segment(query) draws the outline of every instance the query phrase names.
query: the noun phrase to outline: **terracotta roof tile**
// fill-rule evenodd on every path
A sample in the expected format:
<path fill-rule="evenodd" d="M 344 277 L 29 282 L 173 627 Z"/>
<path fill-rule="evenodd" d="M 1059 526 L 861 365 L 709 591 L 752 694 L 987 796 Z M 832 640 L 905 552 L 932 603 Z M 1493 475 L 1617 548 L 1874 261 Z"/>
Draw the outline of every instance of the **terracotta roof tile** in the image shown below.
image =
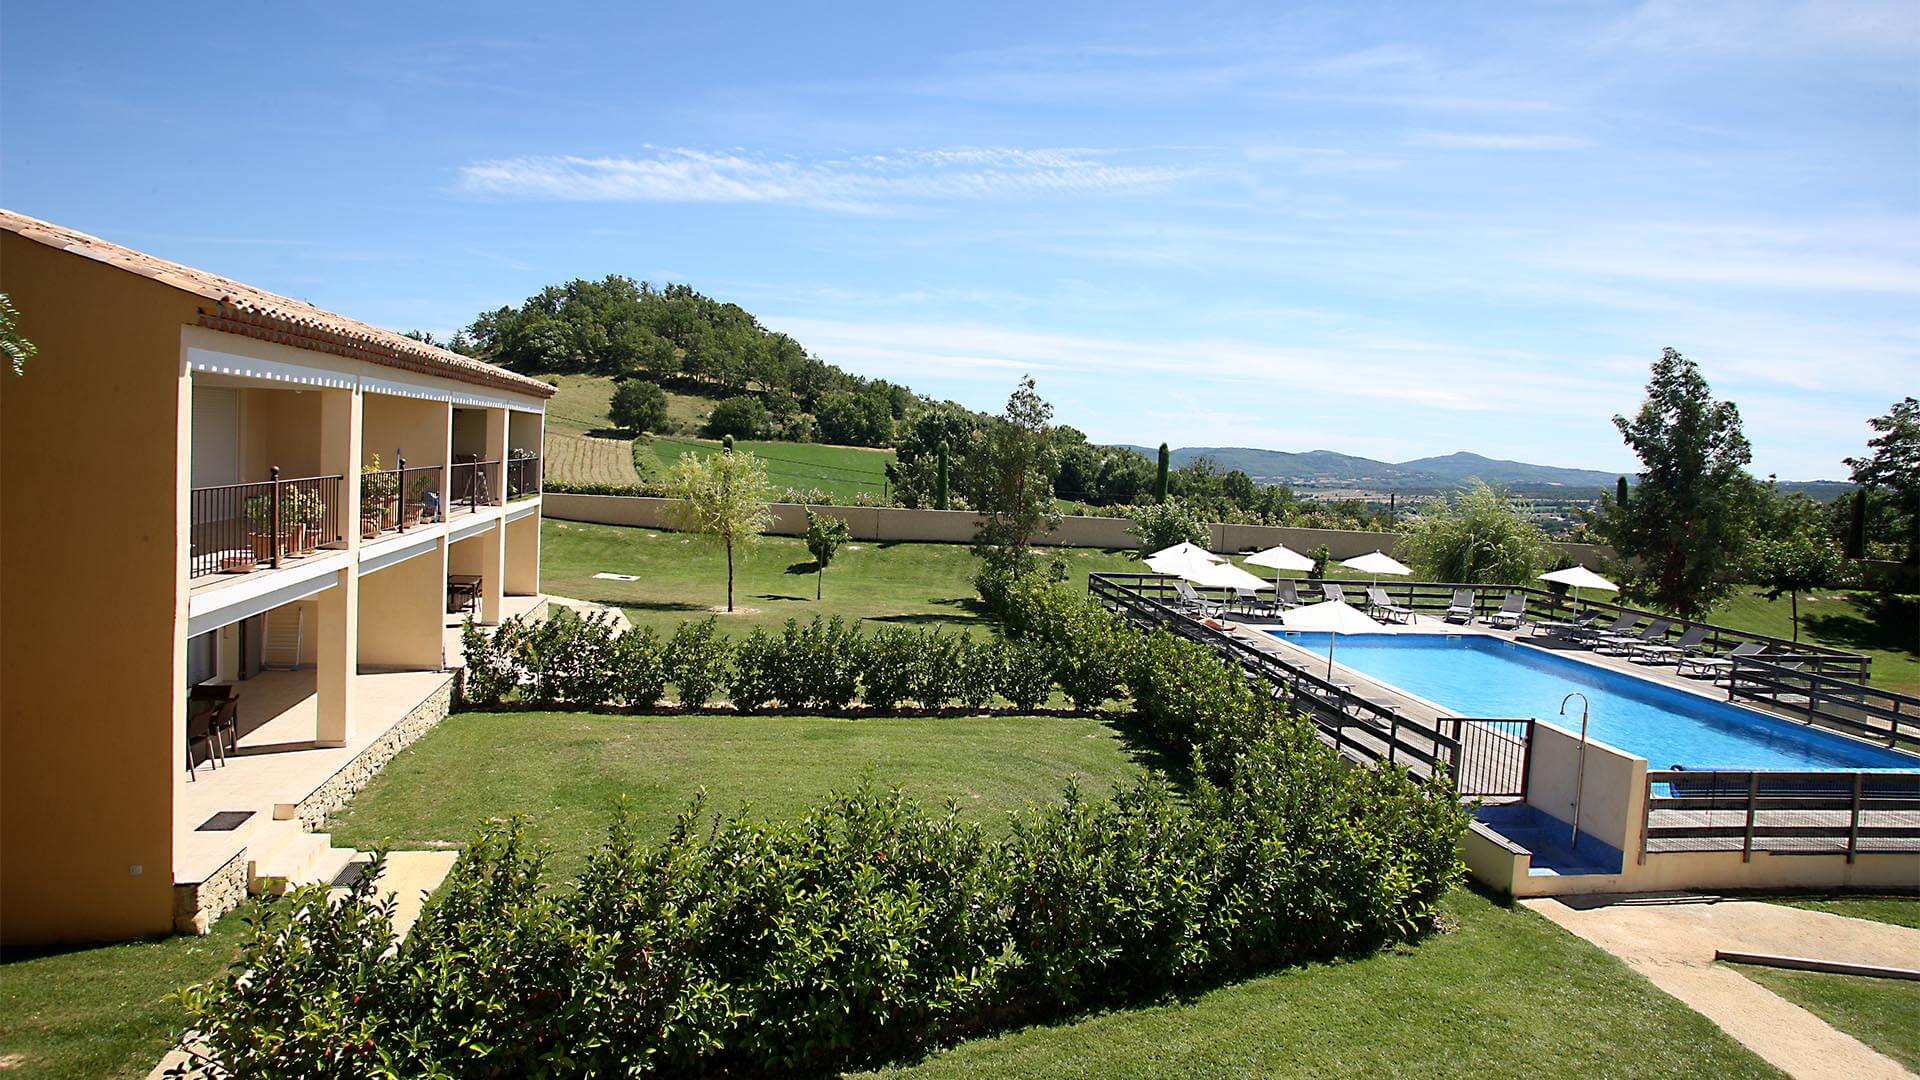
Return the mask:
<path fill-rule="evenodd" d="M 96 260 L 201 297 L 214 305 L 201 310 L 200 325 L 418 372 L 550 398 L 556 389 L 543 382 L 292 299 L 0 208 L 0 228 L 36 242 Z"/>

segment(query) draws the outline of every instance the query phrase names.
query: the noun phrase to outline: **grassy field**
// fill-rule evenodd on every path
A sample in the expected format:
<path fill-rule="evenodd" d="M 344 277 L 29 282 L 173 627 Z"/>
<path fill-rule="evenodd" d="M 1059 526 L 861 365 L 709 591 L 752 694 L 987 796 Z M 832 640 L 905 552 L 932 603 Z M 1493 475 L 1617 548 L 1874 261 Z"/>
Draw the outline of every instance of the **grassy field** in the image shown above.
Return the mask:
<path fill-rule="evenodd" d="M 1849 917 L 1876 921 L 1920 930 L 1920 898 L 1910 897 L 1844 896 L 1786 897 L 1774 899 L 1770 902 Z"/>
<path fill-rule="evenodd" d="M 856 786 L 869 766 L 878 785 L 898 785 L 931 806 L 953 797 L 969 817 L 996 825 L 1006 809 L 1058 797 L 1068 776 L 1094 794 L 1142 771 L 1135 754 L 1113 729 L 1095 720 L 1054 717 L 899 718 L 847 720 L 810 717 L 639 717 L 568 713 L 471 713 L 454 715 L 400 756 L 328 824 L 336 842 L 364 848 L 388 837 L 401 848 L 444 846 L 464 841 L 484 818 L 526 813 L 535 836 L 553 845 L 555 872 L 571 875 L 600 841 L 616 798 L 629 797 L 644 836 L 661 836 L 698 791 L 705 789 L 713 812 L 729 813 L 748 805 L 756 816 L 792 817 L 833 790 Z"/>
<path fill-rule="evenodd" d="M 903 1080 L 985 1076 L 1036 1078 L 1160 1077 L 1493 1078 L 1570 1077 L 1770 1077 L 1780 1075 L 1711 1024 L 1610 957 L 1524 909 L 1503 907 L 1474 892 L 1459 889 L 1445 901 L 1453 932 L 1352 962 L 1310 965 L 1231 985 L 1182 1001 L 1122 1010 L 961 1043 L 916 1065 L 874 1074 Z"/>
<path fill-rule="evenodd" d="M 8 950 L 0 959 L 0 1074 L 81 1080 L 146 1076 L 164 1053 L 178 1042 L 184 1015 L 164 997 L 181 985 L 210 979 L 225 971 L 245 937 L 244 912 L 235 912 L 220 920 L 208 937 L 177 937 L 108 945 L 42 950 Z"/>
<path fill-rule="evenodd" d="M 1885 979 L 1779 969 L 1748 965 L 1734 965 L 1740 973 L 1904 1065 L 1909 1070 L 1920 1071 L 1920 982 Z"/>
<path fill-rule="evenodd" d="M 805 443 L 746 440 L 736 442 L 736 447 L 752 452 L 765 462 L 769 481 L 777 498 L 786 489 L 816 489 L 829 495 L 837 502 L 848 503 L 863 493 L 880 499 L 885 490 L 887 465 L 893 461 L 893 451 L 866 448 Z M 719 441 L 660 436 L 648 441 L 663 470 L 669 468 L 688 452 L 703 458 L 721 450 Z"/>
<path fill-rule="evenodd" d="M 1831 590 L 1820 590 L 1800 597 L 1801 639 L 1873 656 L 1871 684 L 1906 694 L 1920 693 L 1920 598 Z M 1724 625 L 1785 638 L 1792 638 L 1791 604 L 1787 596 L 1770 602 L 1757 587 L 1743 587 L 1738 594 L 1713 611 L 1708 619 Z"/>
<path fill-rule="evenodd" d="M 721 617 L 724 629 L 740 633 L 756 626 L 778 626 L 790 617 L 804 621 L 817 614 L 880 623 L 939 624 L 970 628 L 984 624 L 971 580 L 978 564 L 964 544 L 854 543 L 842 548 L 825 574 L 823 599 L 814 601 L 814 564 L 801 539 L 765 536 L 758 544 L 736 550 L 736 614 Z M 682 533 L 551 520 L 543 522 L 542 587 L 547 592 L 622 608 L 636 625 L 652 625 L 667 631 L 725 601 L 725 552 Z M 1138 568 L 1128 554 L 1085 549 L 1059 549 L 1078 585 L 1089 571 Z M 640 580 L 628 582 L 593 578 L 598 571 L 636 575 Z"/>

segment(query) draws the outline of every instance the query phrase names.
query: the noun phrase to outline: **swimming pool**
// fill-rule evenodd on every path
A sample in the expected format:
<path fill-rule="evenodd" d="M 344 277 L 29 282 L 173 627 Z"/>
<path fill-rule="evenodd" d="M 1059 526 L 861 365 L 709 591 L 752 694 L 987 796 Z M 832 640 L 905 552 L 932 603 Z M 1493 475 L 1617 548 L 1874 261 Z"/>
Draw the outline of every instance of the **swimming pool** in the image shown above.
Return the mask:
<path fill-rule="evenodd" d="M 1589 736 L 1595 740 L 1647 759 L 1651 769 L 1917 769 L 1920 758 L 1791 722 L 1527 646 L 1479 635 L 1405 634 L 1341 635 L 1334 645 L 1334 661 L 1467 717 L 1536 717 L 1578 731 L 1577 701 L 1570 703 L 1571 715 L 1562 720 L 1558 710 L 1565 694 L 1578 691 L 1590 699 Z M 1329 633 L 1270 631 L 1278 637 L 1327 656 Z"/>

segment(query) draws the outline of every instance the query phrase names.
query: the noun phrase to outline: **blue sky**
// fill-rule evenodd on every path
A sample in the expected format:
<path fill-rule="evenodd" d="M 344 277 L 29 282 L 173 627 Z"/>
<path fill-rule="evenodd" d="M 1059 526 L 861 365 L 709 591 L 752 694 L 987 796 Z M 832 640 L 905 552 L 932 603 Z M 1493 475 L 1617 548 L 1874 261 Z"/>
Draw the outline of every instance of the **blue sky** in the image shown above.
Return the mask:
<path fill-rule="evenodd" d="M 1873 415 L 1920 386 L 1920 5 L 1905 1 L 1336 5 L 917 4 L 508 6 L 346 3 L 262 5 L 216 15 L 12 0 L 0 9 L 0 204 L 390 326 L 446 331 L 554 281 L 613 272 L 683 282 L 744 305 L 835 363 L 980 407 L 995 407 L 1027 370 L 1064 419 L 1103 441 L 1323 448 L 1397 459 L 1461 449 L 1546 463 L 1624 469 L 1633 464 L 1607 418 L 1636 407 L 1648 364 L 1669 344 L 1700 361 L 1717 391 L 1741 404 L 1760 471 L 1797 479 L 1842 476 Z"/>

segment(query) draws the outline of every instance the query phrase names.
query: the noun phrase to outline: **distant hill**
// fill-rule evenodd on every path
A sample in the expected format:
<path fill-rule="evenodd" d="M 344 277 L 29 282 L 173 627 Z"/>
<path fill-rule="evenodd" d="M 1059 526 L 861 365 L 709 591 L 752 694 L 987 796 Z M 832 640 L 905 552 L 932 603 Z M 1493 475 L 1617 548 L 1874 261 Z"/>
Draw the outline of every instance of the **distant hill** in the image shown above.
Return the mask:
<path fill-rule="evenodd" d="M 1458 488 L 1475 480 L 1515 489 L 1552 490 L 1574 496 L 1612 489 L 1618 474 L 1606 471 L 1548 466 L 1491 458 L 1465 451 L 1395 463 L 1324 450 L 1293 452 L 1237 447 L 1187 447 L 1171 450 L 1171 464 L 1178 469 L 1204 456 L 1222 470 L 1240 469 L 1257 481 L 1301 487 L 1346 487 L 1409 491 Z M 1781 490 L 1800 493 L 1825 501 L 1849 490 L 1852 485 L 1837 481 L 1780 482 Z M 1157 447 L 1135 447 L 1151 459 L 1157 455 Z"/>
<path fill-rule="evenodd" d="M 1494 459 L 1465 452 L 1395 463 L 1323 450 L 1300 453 L 1237 447 L 1184 447 L 1171 451 L 1172 466 L 1179 468 L 1205 456 L 1222 470 L 1240 469 L 1260 482 L 1319 487 L 1350 486 L 1386 490 L 1454 488 L 1477 479 L 1498 485 L 1520 488 L 1567 488 L 1585 491 L 1607 488 L 1615 482 L 1615 474 L 1595 470 L 1573 469 Z M 1151 458 L 1157 453 L 1157 448 L 1136 447 Z"/>

